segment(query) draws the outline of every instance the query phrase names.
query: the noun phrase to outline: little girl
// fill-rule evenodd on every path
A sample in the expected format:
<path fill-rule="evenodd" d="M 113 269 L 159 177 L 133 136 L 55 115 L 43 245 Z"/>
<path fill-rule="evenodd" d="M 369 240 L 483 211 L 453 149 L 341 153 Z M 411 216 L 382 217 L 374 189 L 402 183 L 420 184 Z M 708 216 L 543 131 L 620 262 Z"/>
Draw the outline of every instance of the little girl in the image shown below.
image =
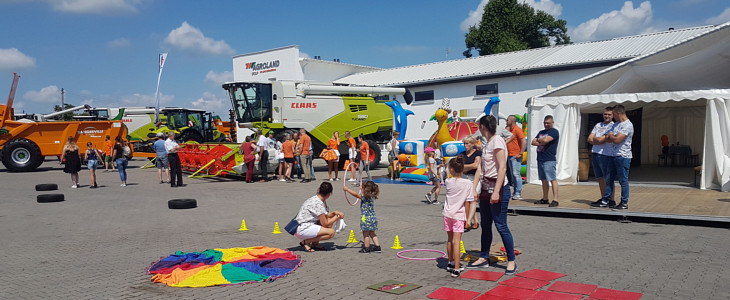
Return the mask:
<path fill-rule="evenodd" d="M 435 156 L 434 149 L 430 147 L 425 149 L 426 159 L 426 165 L 428 173 L 428 179 L 432 182 L 434 186 L 430 192 L 425 195 L 427 201 L 431 204 L 437 205 L 441 203 L 438 202 L 438 196 L 440 192 L 441 185 L 440 176 L 439 172 L 437 171 L 438 165 L 434 157 Z"/>
<path fill-rule="evenodd" d="M 362 194 L 359 193 L 345 186 L 344 191 L 355 197 L 361 198 L 360 199 L 361 220 L 360 225 L 363 235 L 364 246 L 358 253 L 365 253 L 376 252 L 381 253 L 381 248 L 376 234 L 375 233 L 378 227 L 378 221 L 374 209 L 374 202 L 378 197 L 379 193 L 379 189 L 378 185 L 371 181 L 367 181 L 362 184 Z M 369 238 L 372 239 L 373 246 L 371 249 Z"/>
<path fill-rule="evenodd" d="M 474 191 L 473 182 L 462 177 L 464 166 L 463 159 L 460 155 L 449 160 L 448 165 L 449 171 L 452 177 L 447 179 L 445 185 L 447 190 L 446 199 L 443 210 L 444 222 L 444 227 L 448 237 L 447 244 L 447 253 L 449 261 L 447 267 L 452 277 L 459 277 L 463 269 L 460 265 L 460 244 L 466 218 L 465 203 L 474 201 Z"/>

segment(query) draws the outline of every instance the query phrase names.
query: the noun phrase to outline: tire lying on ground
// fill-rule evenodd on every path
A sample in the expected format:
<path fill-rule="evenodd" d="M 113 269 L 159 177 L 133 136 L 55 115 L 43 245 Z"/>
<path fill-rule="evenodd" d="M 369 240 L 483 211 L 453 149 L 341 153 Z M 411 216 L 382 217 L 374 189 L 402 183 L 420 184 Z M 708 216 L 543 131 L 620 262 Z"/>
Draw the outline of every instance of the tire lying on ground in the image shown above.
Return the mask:
<path fill-rule="evenodd" d="M 56 184 L 38 184 L 35 186 L 35 190 L 38 191 L 45 191 L 58 190 L 58 185 Z"/>
<path fill-rule="evenodd" d="M 37 202 L 39 203 L 43 203 L 60 202 L 65 200 L 64 195 L 65 194 L 40 194 L 42 195 L 37 195 Z"/>
<path fill-rule="evenodd" d="M 173 199 L 168 201 L 168 208 L 171 209 L 188 209 L 197 207 L 197 201 L 194 199 Z"/>

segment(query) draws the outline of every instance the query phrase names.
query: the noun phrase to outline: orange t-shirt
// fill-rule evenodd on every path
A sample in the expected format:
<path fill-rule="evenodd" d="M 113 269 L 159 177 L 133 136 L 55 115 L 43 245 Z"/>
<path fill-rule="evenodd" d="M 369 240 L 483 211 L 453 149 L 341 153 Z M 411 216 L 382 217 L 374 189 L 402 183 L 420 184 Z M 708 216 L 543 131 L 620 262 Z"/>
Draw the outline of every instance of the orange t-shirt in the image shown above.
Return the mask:
<path fill-rule="evenodd" d="M 310 155 L 310 150 L 309 150 L 311 143 L 311 139 L 307 134 L 303 134 L 300 138 L 300 142 L 302 145 L 302 155 Z"/>
<path fill-rule="evenodd" d="M 106 143 L 106 155 L 110 155 L 112 154 L 112 150 L 114 146 L 114 141 L 110 139 Z"/>
<path fill-rule="evenodd" d="M 292 141 L 290 140 L 286 140 L 282 145 L 282 149 L 285 158 L 292 158 L 294 157 L 293 152 L 294 154 L 294 145 Z"/>
<path fill-rule="evenodd" d="M 524 142 L 525 137 L 522 129 L 515 125 L 512 129 L 511 132 L 513 134 L 514 138 L 507 146 L 508 150 L 508 156 L 515 156 L 519 154 L 520 150 L 519 140 L 523 140 Z"/>
<path fill-rule="evenodd" d="M 361 160 L 366 161 L 364 160 L 369 160 L 369 152 L 370 148 L 367 142 L 362 142 L 360 148 Z"/>
<path fill-rule="evenodd" d="M 330 139 L 327 144 L 328 148 L 336 150 L 338 150 L 339 140 L 331 139 Z"/>
<path fill-rule="evenodd" d="M 356 143 L 354 138 L 348 138 L 348 147 L 352 148 L 356 148 Z"/>

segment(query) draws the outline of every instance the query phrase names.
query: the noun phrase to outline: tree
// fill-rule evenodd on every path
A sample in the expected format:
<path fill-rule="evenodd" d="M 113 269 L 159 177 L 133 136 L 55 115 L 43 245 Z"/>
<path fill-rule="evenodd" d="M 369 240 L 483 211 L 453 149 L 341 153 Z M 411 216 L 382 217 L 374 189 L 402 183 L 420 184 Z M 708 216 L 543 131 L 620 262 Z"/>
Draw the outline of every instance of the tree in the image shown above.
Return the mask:
<path fill-rule="evenodd" d="M 75 106 L 74 105 L 66 103 L 65 103 L 63 108 L 59 105 L 54 105 L 54 112 L 58 112 L 67 109 L 73 108 Z M 73 112 L 69 112 L 63 114 L 59 116 L 56 117 L 59 119 L 65 121 L 69 121 L 73 120 Z"/>
<path fill-rule="evenodd" d="M 477 49 L 480 55 L 486 55 L 551 46 L 551 40 L 557 45 L 570 44 L 570 38 L 567 34 L 566 21 L 561 19 L 556 19 L 543 11 L 538 11 L 524 3 L 520 3 L 516 0 L 491 0 L 484 8 L 482 19 L 478 25 L 470 27 L 465 39 L 467 50 L 463 53 L 465 57 L 472 57 L 471 50 Z"/>

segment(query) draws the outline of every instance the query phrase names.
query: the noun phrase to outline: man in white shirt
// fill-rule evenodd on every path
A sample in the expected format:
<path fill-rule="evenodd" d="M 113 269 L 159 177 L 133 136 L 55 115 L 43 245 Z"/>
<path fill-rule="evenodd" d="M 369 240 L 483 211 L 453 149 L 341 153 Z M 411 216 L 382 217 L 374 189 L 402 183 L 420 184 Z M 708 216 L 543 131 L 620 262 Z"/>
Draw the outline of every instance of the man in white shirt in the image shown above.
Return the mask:
<path fill-rule="evenodd" d="M 260 182 L 268 182 L 267 174 L 268 174 L 267 168 L 268 160 L 269 156 L 268 151 L 271 141 L 266 137 L 262 134 L 261 130 L 258 130 L 258 136 L 257 149 L 259 153 L 259 166 L 262 173 Z"/>
<path fill-rule="evenodd" d="M 624 106 L 619 104 L 614 107 L 613 112 L 616 117 L 617 122 L 611 131 L 607 135 L 607 141 L 613 144 L 614 149 L 613 166 L 613 172 L 611 177 L 607 182 L 606 190 L 603 196 L 603 201 L 606 203 L 613 193 L 614 180 L 618 180 L 621 187 L 621 202 L 612 209 L 617 210 L 624 210 L 628 209 L 629 189 L 629 181 L 628 183 L 629 170 L 632 157 L 631 145 L 634 132 L 634 128 L 632 123 L 626 115 Z"/>
<path fill-rule="evenodd" d="M 178 155 L 178 150 L 181 148 L 175 140 L 175 135 L 176 135 L 174 131 L 170 131 L 168 134 L 168 138 L 164 143 L 167 154 L 168 159 L 170 168 L 170 181 L 171 187 L 181 187 L 183 186 L 181 165 L 179 156 Z"/>
<path fill-rule="evenodd" d="M 605 193 L 607 179 L 610 179 L 613 168 L 613 151 L 614 147 L 612 143 L 606 141 L 607 134 L 614 127 L 612 107 L 608 107 L 604 110 L 603 117 L 603 122 L 597 123 L 590 134 L 587 141 L 593 145 L 592 150 L 592 165 L 594 174 L 599 184 L 601 195 L 601 199 L 595 202 L 591 203 L 591 207 L 597 208 L 608 207 L 615 207 L 615 202 L 612 193 L 610 202 L 603 203 L 603 196 Z"/>

